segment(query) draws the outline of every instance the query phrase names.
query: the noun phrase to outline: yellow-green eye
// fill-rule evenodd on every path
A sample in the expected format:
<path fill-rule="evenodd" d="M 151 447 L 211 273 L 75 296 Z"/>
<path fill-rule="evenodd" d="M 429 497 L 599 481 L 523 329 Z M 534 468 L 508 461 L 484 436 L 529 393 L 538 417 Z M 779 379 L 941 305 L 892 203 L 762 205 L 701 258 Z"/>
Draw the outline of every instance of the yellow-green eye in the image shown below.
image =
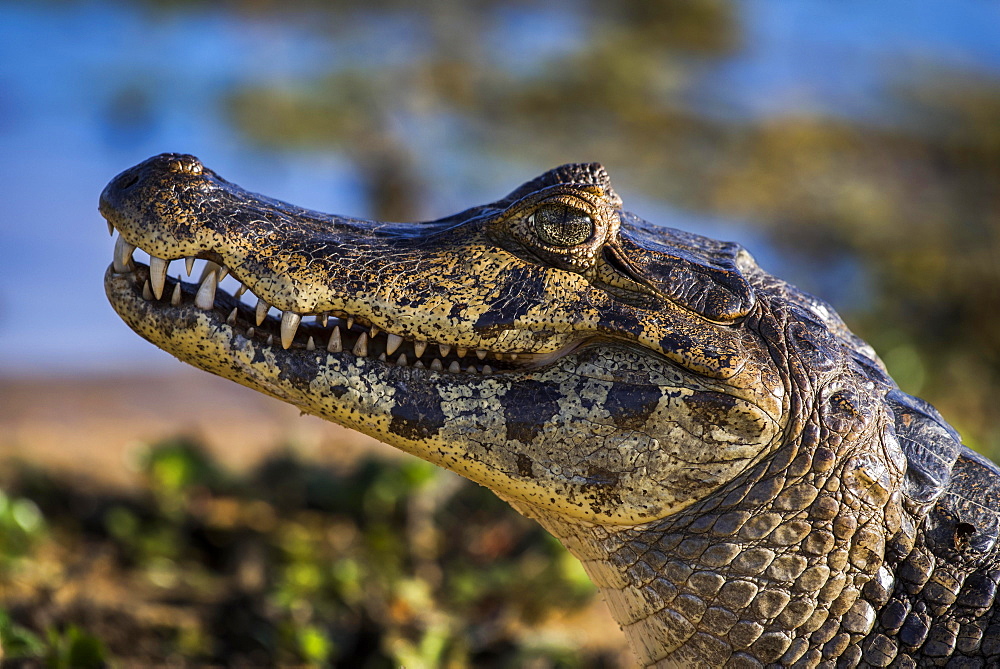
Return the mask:
<path fill-rule="evenodd" d="M 538 208 L 528 217 L 527 222 L 532 225 L 540 240 L 546 244 L 553 246 L 568 247 L 580 244 L 588 240 L 593 233 L 594 223 L 590 216 L 580 210 L 561 204 L 548 204 Z"/>

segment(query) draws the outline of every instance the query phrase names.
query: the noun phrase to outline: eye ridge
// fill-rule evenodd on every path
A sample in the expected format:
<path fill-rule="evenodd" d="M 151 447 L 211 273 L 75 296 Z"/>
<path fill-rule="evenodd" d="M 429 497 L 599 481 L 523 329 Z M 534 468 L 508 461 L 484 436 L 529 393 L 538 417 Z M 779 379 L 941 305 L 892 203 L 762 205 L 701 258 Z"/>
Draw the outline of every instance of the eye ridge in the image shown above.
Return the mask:
<path fill-rule="evenodd" d="M 538 208 L 528 217 L 527 222 L 532 225 L 539 239 L 550 246 L 567 247 L 575 246 L 586 241 L 592 236 L 594 229 L 594 222 L 590 215 L 579 209 L 562 204 L 548 204 Z"/>

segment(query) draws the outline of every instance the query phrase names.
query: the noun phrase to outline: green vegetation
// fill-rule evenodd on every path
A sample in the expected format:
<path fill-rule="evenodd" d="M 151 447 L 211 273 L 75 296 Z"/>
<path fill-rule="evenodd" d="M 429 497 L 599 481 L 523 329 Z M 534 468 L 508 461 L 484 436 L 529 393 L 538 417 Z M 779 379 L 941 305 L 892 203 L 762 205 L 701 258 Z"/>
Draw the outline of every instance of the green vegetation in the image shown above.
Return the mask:
<path fill-rule="evenodd" d="M 38 508 L 31 500 L 22 498 L 10 498 L 0 489 L 0 576 L 15 563 L 29 554 L 34 543 L 44 532 L 44 523 Z"/>
<path fill-rule="evenodd" d="M 195 442 L 173 439 L 146 449 L 139 458 L 144 487 L 128 496 L 88 492 L 86 486 L 22 467 L 5 483 L 12 496 L 0 498 L 0 563 L 8 588 L 0 599 L 0 642 L 5 660 L 32 660 L 48 667 L 95 667 L 183 661 L 196 664 L 392 667 L 532 666 L 545 667 L 598 666 L 612 662 L 535 628 L 554 614 L 581 608 L 595 593 L 577 561 L 537 525 L 517 515 L 490 492 L 418 460 L 363 461 L 348 473 L 331 472 L 288 456 L 275 457 L 244 477 L 223 471 Z"/>

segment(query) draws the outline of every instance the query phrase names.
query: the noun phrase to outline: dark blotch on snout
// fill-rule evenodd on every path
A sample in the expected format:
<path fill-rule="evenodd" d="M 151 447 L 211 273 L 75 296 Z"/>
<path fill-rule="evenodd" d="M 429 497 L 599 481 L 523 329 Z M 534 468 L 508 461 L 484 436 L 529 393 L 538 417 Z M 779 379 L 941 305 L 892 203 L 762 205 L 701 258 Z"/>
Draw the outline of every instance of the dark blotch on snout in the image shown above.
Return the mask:
<path fill-rule="evenodd" d="M 609 389 L 604 406 L 615 425 L 624 429 L 637 430 L 645 426 L 649 418 L 656 409 L 662 394 L 661 390 L 656 386 L 616 383 Z"/>
<path fill-rule="evenodd" d="M 528 380 L 523 383 L 512 385 L 502 399 L 508 440 L 515 440 L 525 444 L 529 443 L 543 430 L 545 425 L 560 411 L 560 401 L 564 399 L 562 394 L 556 389 L 540 381 Z"/>
<path fill-rule="evenodd" d="M 402 437 L 413 440 L 424 439 L 436 435 L 445 423 L 445 415 L 441 405 L 441 400 L 437 393 L 413 393 L 404 388 L 398 388 L 394 398 L 394 403 L 390 410 L 391 419 L 389 427 L 389 431 Z"/>

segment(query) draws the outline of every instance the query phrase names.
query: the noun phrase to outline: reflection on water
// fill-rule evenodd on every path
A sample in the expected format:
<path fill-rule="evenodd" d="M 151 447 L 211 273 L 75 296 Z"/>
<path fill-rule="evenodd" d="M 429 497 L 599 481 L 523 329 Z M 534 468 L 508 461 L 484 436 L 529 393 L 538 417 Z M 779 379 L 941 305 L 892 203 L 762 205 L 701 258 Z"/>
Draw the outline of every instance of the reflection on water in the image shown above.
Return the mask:
<path fill-rule="evenodd" d="M 832 300 L 892 362 L 904 383 L 959 410 L 973 439 L 996 445 L 996 409 L 986 405 L 1000 379 L 998 172 L 1000 168 L 1000 5 L 969 0 L 936 5 L 901 2 L 853 3 L 746 1 L 737 3 L 559 2 L 528 4 L 444 1 L 425 13 L 397 0 L 322 3 L 261 0 L 227 2 L 0 2 L 0 142 L 7 164 L 0 185 L 0 363 L 4 370 L 88 369 L 169 361 L 119 324 L 101 295 L 100 278 L 111 251 L 95 208 L 98 191 L 114 173 L 156 152 L 192 151 L 228 178 L 247 187 L 322 210 L 395 219 L 433 218 L 499 196 L 546 167 L 572 160 L 604 161 L 634 209 L 653 220 L 746 242 L 769 268 Z M 63 325 L 57 338 L 38 335 L 39 322 Z"/>

